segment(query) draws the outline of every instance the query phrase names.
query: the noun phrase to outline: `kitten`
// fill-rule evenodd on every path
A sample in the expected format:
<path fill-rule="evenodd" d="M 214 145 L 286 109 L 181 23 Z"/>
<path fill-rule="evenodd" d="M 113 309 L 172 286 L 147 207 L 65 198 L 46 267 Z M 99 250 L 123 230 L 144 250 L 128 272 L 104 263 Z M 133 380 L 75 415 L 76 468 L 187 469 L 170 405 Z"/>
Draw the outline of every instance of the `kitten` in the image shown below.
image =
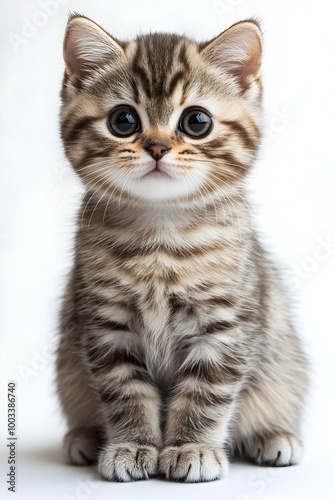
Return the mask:
<path fill-rule="evenodd" d="M 207 43 L 197 43 L 177 34 L 149 34 L 130 42 L 120 42 L 86 17 L 74 15 L 69 21 L 64 42 L 65 74 L 62 93 L 61 130 L 66 154 L 87 189 L 78 221 L 74 265 L 63 303 L 57 367 L 58 391 L 69 429 L 63 444 L 68 462 L 81 465 L 97 461 L 100 474 L 106 479 L 124 481 L 144 479 L 160 474 L 168 479 L 190 482 L 209 481 L 224 477 L 228 468 L 228 455 L 232 453 L 262 464 L 277 466 L 296 464 L 301 457 L 300 420 L 308 385 L 307 362 L 290 321 L 289 306 L 276 271 L 255 236 L 244 191 L 244 181 L 255 159 L 261 139 L 261 78 L 262 36 L 255 21 L 240 22 Z"/>

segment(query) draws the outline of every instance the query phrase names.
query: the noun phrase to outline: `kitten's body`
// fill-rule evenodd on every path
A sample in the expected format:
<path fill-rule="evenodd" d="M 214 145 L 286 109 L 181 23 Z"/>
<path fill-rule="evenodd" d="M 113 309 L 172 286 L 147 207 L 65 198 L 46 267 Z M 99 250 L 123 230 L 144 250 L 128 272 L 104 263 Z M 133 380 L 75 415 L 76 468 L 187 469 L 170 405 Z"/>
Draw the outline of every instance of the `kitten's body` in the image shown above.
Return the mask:
<path fill-rule="evenodd" d="M 70 429 L 65 441 L 65 448 L 69 461 L 80 464 L 98 458 L 100 472 L 104 477 L 123 481 L 146 478 L 159 472 L 169 478 L 196 482 L 222 477 L 227 467 L 226 447 L 259 463 L 285 465 L 297 462 L 300 453 L 299 430 L 302 405 L 307 385 L 306 362 L 290 322 L 287 303 L 274 267 L 267 259 L 253 232 L 242 183 L 245 172 L 253 161 L 259 141 L 259 83 L 253 58 L 247 71 L 225 74 L 223 84 L 215 66 L 211 72 L 199 58 L 197 44 L 172 35 L 150 35 L 123 47 L 127 60 L 120 55 L 102 70 L 92 69 L 86 83 L 89 51 L 81 51 L 87 61 L 80 74 L 73 53 L 82 37 L 71 47 L 71 57 L 66 53 L 68 68 L 63 95 L 62 133 L 68 156 L 88 185 L 88 192 L 82 206 L 77 234 L 75 263 L 64 303 L 58 361 L 58 384 L 60 396 Z M 175 103 L 190 100 L 201 108 L 215 106 L 214 93 L 224 102 L 224 118 L 212 130 L 214 137 L 191 142 L 168 128 L 178 108 Z M 133 102 L 141 114 L 142 128 L 133 141 L 109 139 L 103 125 L 106 110 L 125 101 Z M 146 141 L 161 141 L 171 148 L 169 163 L 158 163 L 171 172 L 172 179 L 161 179 L 162 174 L 137 182 L 136 173 L 148 160 Z M 101 47 L 102 30 L 83 18 L 73 18 L 67 36 L 67 45 L 71 45 L 71 37 L 84 28 L 88 39 L 95 30 Z M 130 177 L 120 185 L 117 175 L 110 183 L 107 178 L 114 163 Z M 178 182 L 175 165 L 182 171 L 184 185 L 173 187 Z M 169 58 L 168 70 L 164 75 L 159 57 Z M 209 45 L 207 58 L 218 63 Z M 113 40 L 109 58 L 119 49 Z M 203 184 L 203 171 L 211 181 Z M 224 64 L 228 65 L 230 55 L 225 53 Z M 97 456 L 99 445 L 104 450 Z"/>

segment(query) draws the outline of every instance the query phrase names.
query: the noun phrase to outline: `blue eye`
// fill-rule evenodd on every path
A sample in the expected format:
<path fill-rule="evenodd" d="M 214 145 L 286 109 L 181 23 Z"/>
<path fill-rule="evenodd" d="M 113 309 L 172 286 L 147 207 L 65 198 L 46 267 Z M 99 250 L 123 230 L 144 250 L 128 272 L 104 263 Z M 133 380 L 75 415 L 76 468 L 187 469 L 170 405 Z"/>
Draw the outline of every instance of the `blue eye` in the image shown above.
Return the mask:
<path fill-rule="evenodd" d="M 127 137 L 132 135 L 140 130 L 140 121 L 138 116 L 135 110 L 128 106 L 120 106 L 111 111 L 108 117 L 107 123 L 109 131 L 114 135 L 120 137 Z"/>
<path fill-rule="evenodd" d="M 212 119 L 207 112 L 201 109 L 194 108 L 190 108 L 184 112 L 181 118 L 179 128 L 182 132 L 194 138 L 201 138 L 207 135 L 211 131 L 212 127 Z"/>

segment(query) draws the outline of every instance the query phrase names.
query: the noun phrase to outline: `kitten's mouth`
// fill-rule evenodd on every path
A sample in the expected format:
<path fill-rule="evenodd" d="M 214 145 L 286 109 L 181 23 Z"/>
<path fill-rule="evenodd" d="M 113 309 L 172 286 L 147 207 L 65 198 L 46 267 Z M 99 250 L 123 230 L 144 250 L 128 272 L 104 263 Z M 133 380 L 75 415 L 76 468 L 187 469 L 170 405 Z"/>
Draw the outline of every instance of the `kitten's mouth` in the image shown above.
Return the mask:
<path fill-rule="evenodd" d="M 159 165 L 159 161 L 158 163 L 157 161 L 155 167 L 141 177 L 144 178 L 149 178 L 147 177 L 154 178 L 172 178 L 171 176 L 161 169 L 161 165 Z"/>

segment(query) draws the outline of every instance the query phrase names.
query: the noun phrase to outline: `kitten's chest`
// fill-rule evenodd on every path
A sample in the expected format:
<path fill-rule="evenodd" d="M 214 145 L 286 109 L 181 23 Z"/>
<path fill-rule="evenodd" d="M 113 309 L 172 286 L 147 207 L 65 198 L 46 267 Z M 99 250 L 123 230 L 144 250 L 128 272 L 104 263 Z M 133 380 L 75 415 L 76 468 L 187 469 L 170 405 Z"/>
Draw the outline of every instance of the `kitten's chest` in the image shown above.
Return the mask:
<path fill-rule="evenodd" d="M 173 327 L 173 313 L 170 287 L 158 282 L 156 283 L 150 283 L 146 291 L 139 295 L 137 302 L 138 317 L 133 320 L 138 330 L 140 346 L 142 352 L 148 369 L 153 377 L 163 383 L 168 382 L 175 370 L 182 340 L 182 334 Z"/>
<path fill-rule="evenodd" d="M 205 300 L 216 295 L 227 296 L 231 283 L 231 274 L 235 275 L 240 267 L 238 260 L 234 255 L 239 254 L 230 232 L 226 236 L 219 225 L 202 227 L 192 226 L 182 232 L 176 228 L 162 234 L 152 234 L 150 239 L 133 235 L 113 234 L 107 233 L 105 237 L 99 236 L 95 239 L 92 253 L 95 257 L 84 261 L 95 281 L 97 277 L 110 288 L 105 291 L 103 297 L 109 300 L 113 310 L 119 304 L 124 304 L 128 311 L 128 324 L 136 335 L 139 351 L 144 358 L 149 370 L 154 377 L 167 378 L 173 374 L 182 354 L 183 345 L 199 330 Z M 123 322 L 123 316 L 119 318 L 110 318 L 111 321 Z"/>
<path fill-rule="evenodd" d="M 189 336 L 195 331 L 198 320 L 197 308 L 193 306 L 193 312 L 190 319 L 185 312 L 179 310 L 177 305 L 181 300 L 186 311 L 187 303 L 193 299 L 188 295 L 186 283 L 183 282 L 181 270 L 178 274 L 173 265 L 168 267 L 162 256 L 162 264 L 158 258 L 152 262 L 152 267 L 148 266 L 142 280 L 133 285 L 136 298 L 136 312 L 133 316 L 133 329 L 137 331 L 140 348 L 149 372 L 154 379 L 163 386 L 168 385 L 173 378 L 180 363 L 184 344 Z"/>

